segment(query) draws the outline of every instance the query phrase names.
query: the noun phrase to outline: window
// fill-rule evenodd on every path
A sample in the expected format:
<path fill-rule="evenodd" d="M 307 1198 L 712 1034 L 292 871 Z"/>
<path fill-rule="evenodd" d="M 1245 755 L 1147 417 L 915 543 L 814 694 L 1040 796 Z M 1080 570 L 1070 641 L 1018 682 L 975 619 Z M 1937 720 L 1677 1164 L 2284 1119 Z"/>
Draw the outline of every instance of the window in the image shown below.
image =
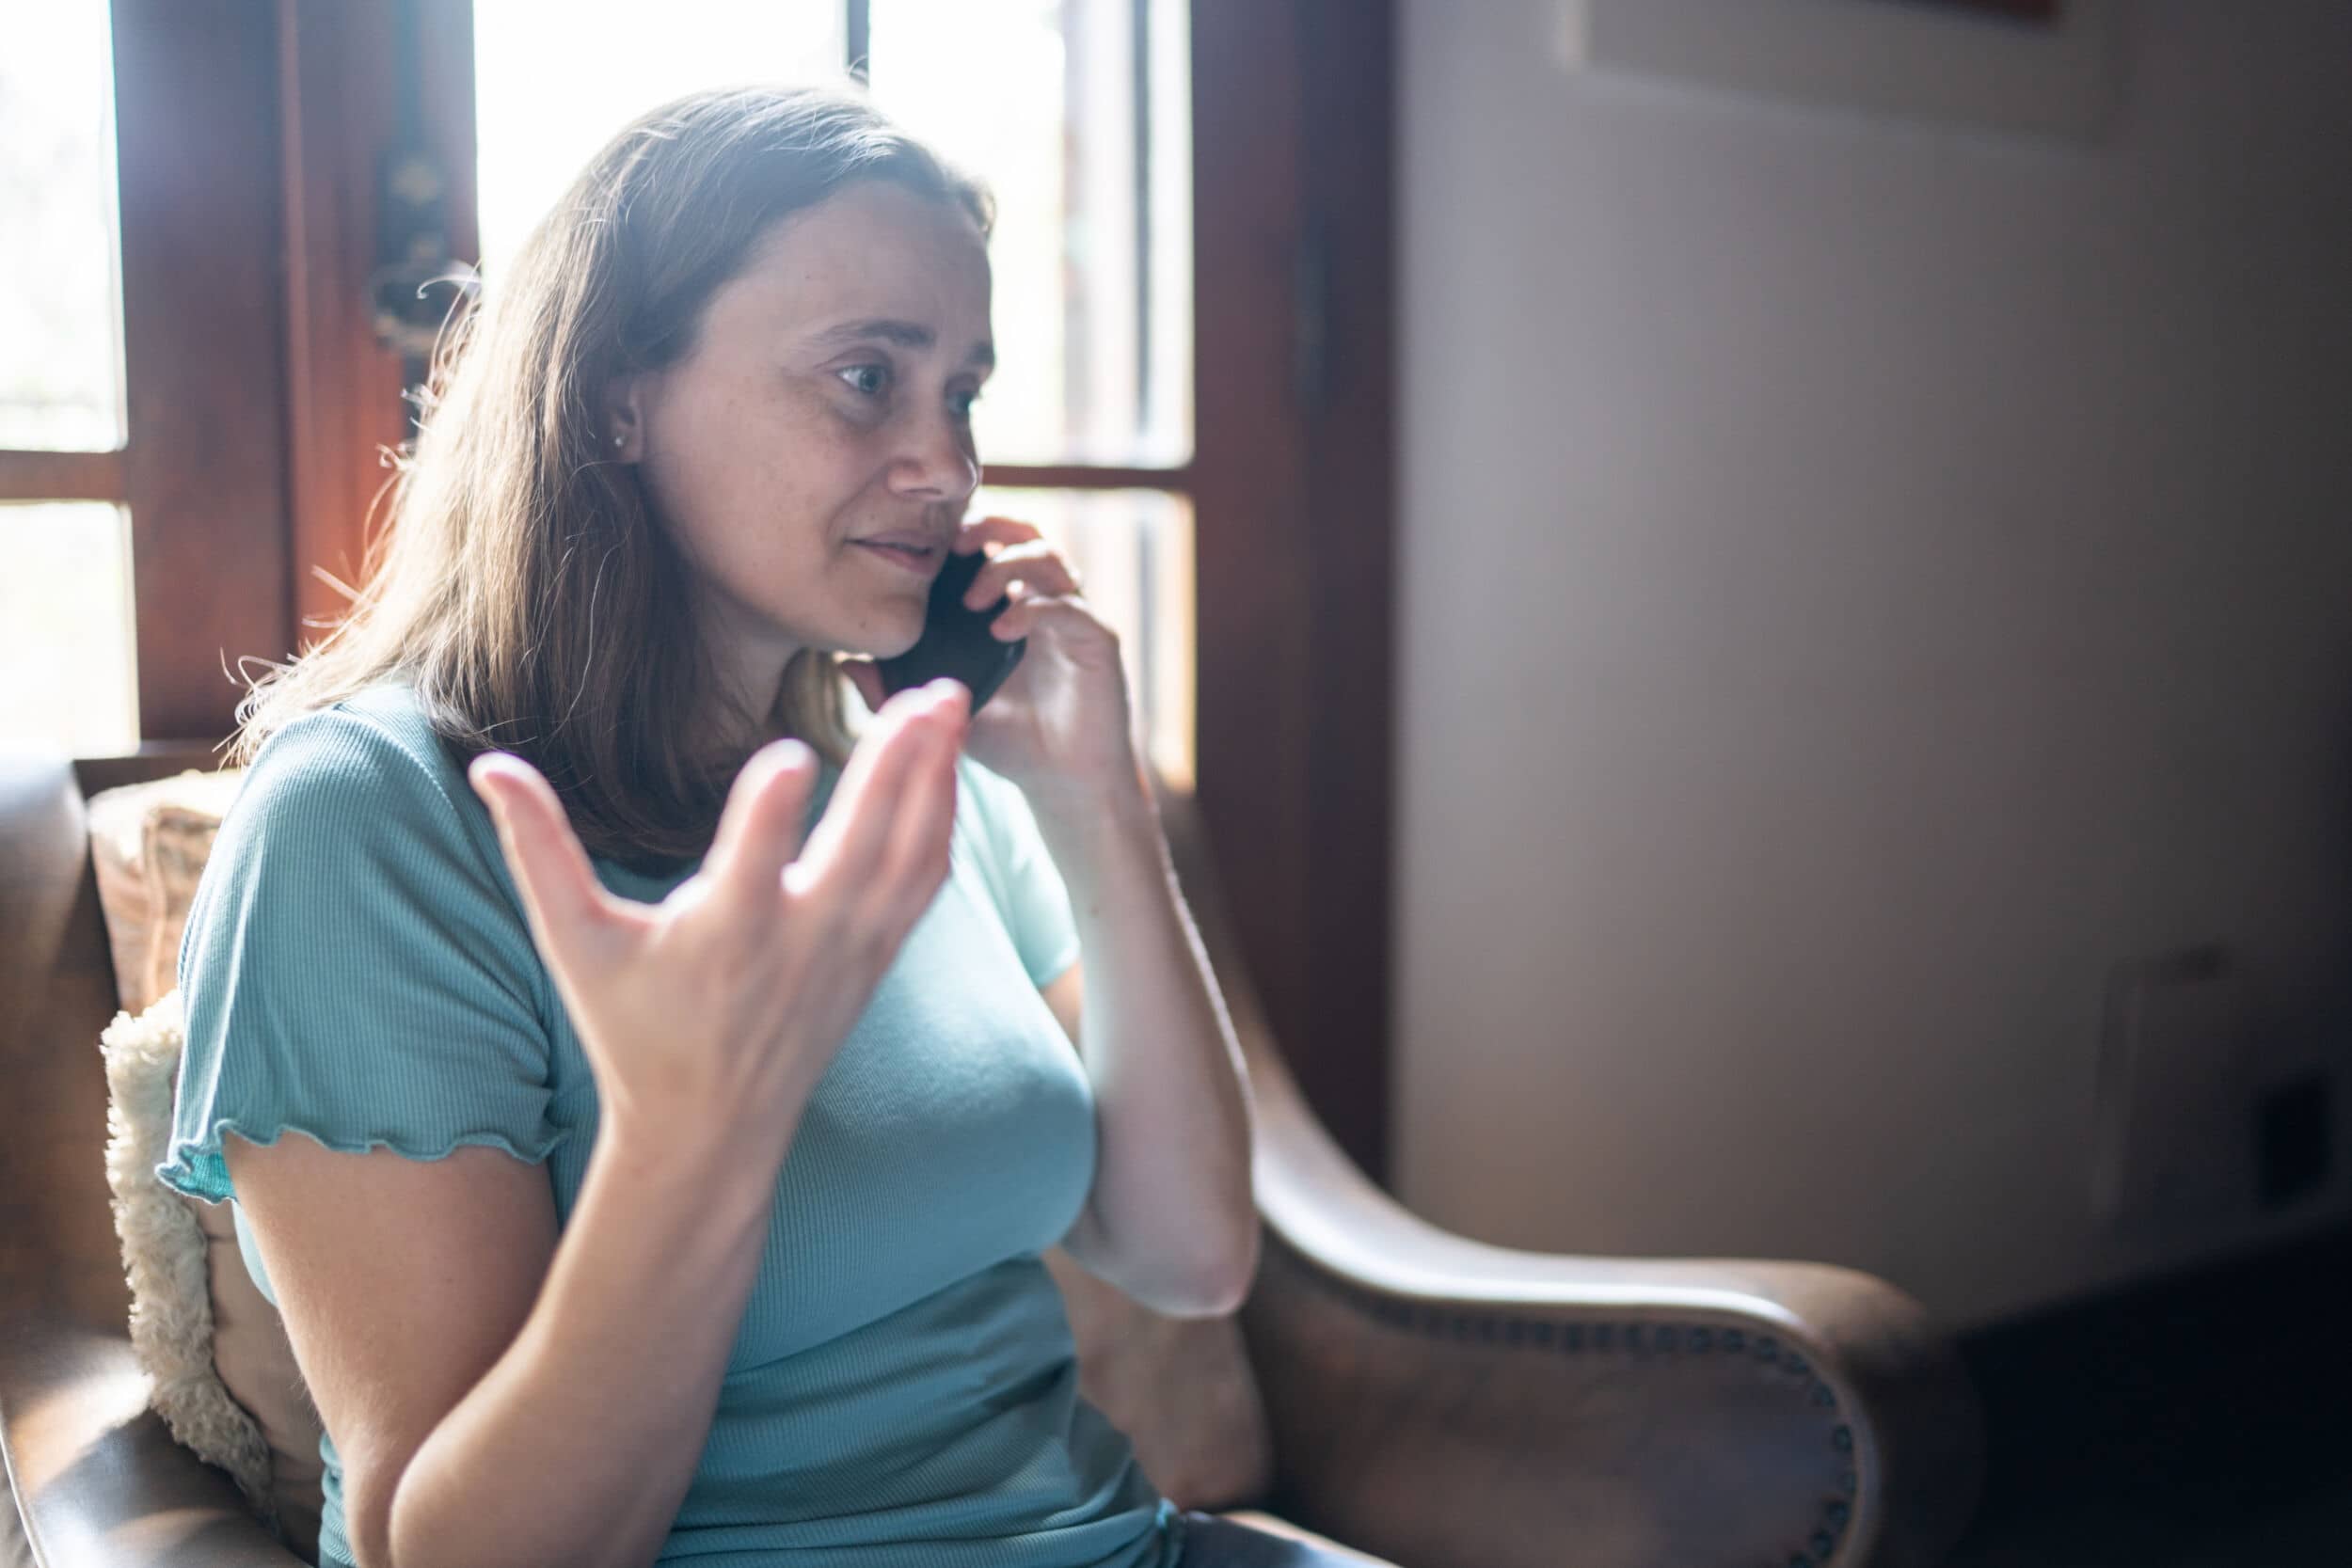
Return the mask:
<path fill-rule="evenodd" d="M 104 8 L 82 5 L 33 9 L 10 24 L 10 46 L 0 54 L 0 209 L 10 242 L 0 249 L 0 535 L 10 567 L 0 578 L 0 658 L 15 677 L 0 688 L 0 731 L 83 754 L 119 751 L 136 742 L 138 732 L 129 535 L 121 453 L 125 428 L 110 24 Z"/>
<path fill-rule="evenodd" d="M 877 103 L 890 115 L 990 184 L 999 207 L 993 248 L 1001 365 L 975 416 L 982 451 L 998 464 L 1177 466 L 1191 456 L 1191 310 L 1188 113 L 1184 7 L 1130 0 L 873 0 L 869 78 Z"/>
<path fill-rule="evenodd" d="M 192 8 L 168 0 L 83 1 L 12 14 L 0 62 L 0 655 L 11 678 L 0 689 L 0 735 L 9 744 L 88 756 L 131 751 L 145 737 L 220 736 L 240 689 L 224 664 L 247 651 L 282 651 L 289 626 L 283 337 L 285 322 L 276 111 L 277 30 L 267 8 Z"/>
<path fill-rule="evenodd" d="M 386 475 L 381 451 L 408 433 L 403 356 L 374 335 L 379 273 L 412 236 L 386 195 L 420 150 L 436 165 L 448 254 L 491 264 L 565 174 L 633 111 L 698 79 L 832 75 L 861 60 L 882 103 L 1000 189 L 998 336 L 1008 360 L 980 409 L 988 489 L 977 504 L 1027 514 L 1061 539 L 1123 638 L 1157 761 L 1195 791 L 1266 1012 L 1308 1093 L 1348 1151 L 1379 1171 L 1384 974 L 1390 721 L 1392 0 L 674 0 L 652 29 L 634 0 L 396 0 L 197 6 L 183 0 L 73 0 L 15 16 L 0 61 L 0 742 L 92 754 L 229 734 L 248 658 L 284 659 L 341 613 Z M 1195 635 L 1196 598 L 1216 635 Z"/>
<path fill-rule="evenodd" d="M 1033 520 L 1071 557 L 1095 606 L 1120 632 L 1136 702 L 1156 765 L 1180 784 L 1193 776 L 1191 447 L 1192 319 L 1187 8 L 1181 0 L 867 0 L 863 4 L 775 6 L 771 0 L 697 0 L 670 7 L 662 28 L 645 30 L 630 0 L 474 0 L 477 174 L 484 267 L 491 273 L 594 150 L 632 116 L 685 90 L 745 80 L 840 82 L 855 53 L 881 107 L 990 185 L 999 211 L 992 249 L 999 367 L 975 414 L 988 483 L 973 508 Z"/>
<path fill-rule="evenodd" d="M 788 81 L 839 78 L 846 51 L 845 16 L 837 5 L 747 0 L 667 0 L 658 25 L 649 25 L 643 0 L 473 0 L 481 264 L 494 272 L 593 154 L 635 114 L 685 92 L 757 76 Z"/>

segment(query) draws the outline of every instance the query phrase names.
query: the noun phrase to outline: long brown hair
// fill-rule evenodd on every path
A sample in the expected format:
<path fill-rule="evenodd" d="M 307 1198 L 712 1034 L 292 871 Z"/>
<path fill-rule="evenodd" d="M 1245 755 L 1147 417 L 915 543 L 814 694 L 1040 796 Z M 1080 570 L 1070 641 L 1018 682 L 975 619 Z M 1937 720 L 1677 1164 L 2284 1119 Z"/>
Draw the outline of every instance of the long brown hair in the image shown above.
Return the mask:
<path fill-rule="evenodd" d="M 770 225 L 856 181 L 885 179 L 968 211 L 986 234 L 993 217 L 987 194 L 856 96 L 835 89 L 748 87 L 694 93 L 641 116 L 599 152 L 438 343 L 417 438 L 396 457 L 387 526 L 372 545 L 351 611 L 320 641 L 255 682 L 241 702 L 229 760 L 242 765 L 284 723 L 389 678 L 412 685 L 435 730 L 459 767 L 485 749 L 512 751 L 548 777 L 588 851 L 643 869 L 691 858 L 707 849 L 726 789 L 749 750 L 697 761 L 714 712 L 755 735 L 763 726 L 723 687 L 691 623 L 688 565 L 646 503 L 635 468 L 604 458 L 601 391 L 612 376 L 671 366 L 691 351 L 706 305 Z M 839 765 L 850 745 L 837 655 L 806 649 L 790 659 L 767 720 Z"/>

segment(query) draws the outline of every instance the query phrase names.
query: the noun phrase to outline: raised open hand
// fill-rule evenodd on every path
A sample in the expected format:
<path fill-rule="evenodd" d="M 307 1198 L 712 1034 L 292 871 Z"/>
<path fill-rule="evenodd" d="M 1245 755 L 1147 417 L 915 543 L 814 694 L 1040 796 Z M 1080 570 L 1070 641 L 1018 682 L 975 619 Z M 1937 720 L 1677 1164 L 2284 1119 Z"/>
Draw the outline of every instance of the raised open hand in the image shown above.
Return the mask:
<path fill-rule="evenodd" d="M 509 752 L 484 752 L 469 767 L 469 783 L 488 805 L 540 954 L 548 966 L 596 1077 L 603 1119 L 649 1130 L 789 1127 L 946 874 L 956 791 L 955 764 L 969 718 L 966 692 L 950 680 L 901 692 L 883 705 L 849 761 L 822 819 L 803 847 L 803 824 L 817 771 L 815 755 L 798 740 L 776 740 L 752 755 L 732 784 L 713 842 L 698 869 L 657 906 L 619 897 L 601 885 L 552 788 L 537 770 Z"/>

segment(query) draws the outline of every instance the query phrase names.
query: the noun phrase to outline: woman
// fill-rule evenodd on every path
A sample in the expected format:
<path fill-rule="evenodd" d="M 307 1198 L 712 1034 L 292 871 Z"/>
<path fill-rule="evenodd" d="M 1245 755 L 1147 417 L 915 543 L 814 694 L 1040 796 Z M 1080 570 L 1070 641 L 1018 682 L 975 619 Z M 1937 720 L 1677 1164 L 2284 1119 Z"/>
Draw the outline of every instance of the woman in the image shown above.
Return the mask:
<path fill-rule="evenodd" d="M 168 1182 L 211 1202 L 234 1197 L 248 1266 L 278 1303 L 327 1433 L 322 1562 L 384 1568 L 653 1563 L 1152 1568 L 1316 1560 L 1305 1546 L 1179 1510 L 1152 1487 L 1120 1433 L 1080 1398 L 1067 1319 L 1039 1253 L 1051 1244 L 1164 1313 L 1231 1311 L 1255 1268 L 1247 1099 L 1234 1038 L 1173 881 L 1128 717 L 1119 650 L 1060 557 L 1020 522 L 961 519 L 978 475 L 968 413 L 992 363 L 986 198 L 854 98 L 746 89 L 692 96 L 641 119 L 594 159 L 446 347 L 383 554 L 345 625 L 248 697 L 238 753 L 250 769 L 204 873 L 180 956 L 188 1034 Z M 946 551 L 991 551 L 969 598 L 1011 597 L 996 635 L 1031 640 L 1026 658 L 980 715 L 950 681 L 884 699 L 872 659 L 911 646 Z M 851 736 L 844 681 L 877 713 Z"/>

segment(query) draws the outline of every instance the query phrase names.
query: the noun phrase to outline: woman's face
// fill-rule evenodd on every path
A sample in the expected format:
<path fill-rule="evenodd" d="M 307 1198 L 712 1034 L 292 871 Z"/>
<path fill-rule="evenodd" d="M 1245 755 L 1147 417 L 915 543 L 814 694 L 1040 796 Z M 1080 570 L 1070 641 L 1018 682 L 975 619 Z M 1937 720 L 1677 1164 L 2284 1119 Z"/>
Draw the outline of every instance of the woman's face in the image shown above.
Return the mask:
<path fill-rule="evenodd" d="M 671 367 L 617 382 L 608 402 L 619 457 L 638 463 L 648 498 L 695 575 L 697 624 L 755 712 L 764 711 L 787 659 L 803 646 L 888 657 L 913 645 L 923 626 L 927 597 L 980 475 L 970 426 L 970 404 L 992 368 L 989 261 L 978 225 L 961 209 L 882 181 L 865 181 L 777 222 L 755 245 L 742 271 L 712 294 L 689 356 Z"/>

